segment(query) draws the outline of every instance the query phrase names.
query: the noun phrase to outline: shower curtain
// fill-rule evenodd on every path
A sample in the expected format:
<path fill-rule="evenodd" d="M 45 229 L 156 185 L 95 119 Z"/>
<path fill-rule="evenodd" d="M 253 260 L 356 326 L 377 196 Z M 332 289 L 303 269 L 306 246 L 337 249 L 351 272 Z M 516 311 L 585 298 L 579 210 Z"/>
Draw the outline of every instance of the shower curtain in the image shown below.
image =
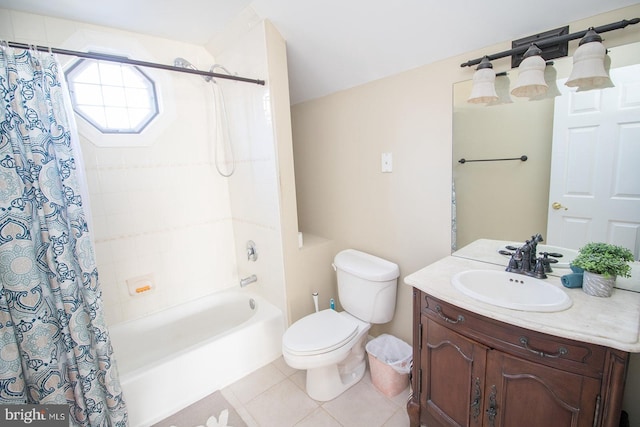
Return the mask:
<path fill-rule="evenodd" d="M 84 426 L 127 426 L 127 414 L 113 358 L 111 345 L 105 322 L 92 241 L 87 224 L 88 212 L 87 197 L 83 195 L 83 172 L 74 119 L 60 64 L 52 54 L 40 54 L 34 51 L 14 49 L 0 43 L 0 404 L 68 404 L 70 424 Z"/>

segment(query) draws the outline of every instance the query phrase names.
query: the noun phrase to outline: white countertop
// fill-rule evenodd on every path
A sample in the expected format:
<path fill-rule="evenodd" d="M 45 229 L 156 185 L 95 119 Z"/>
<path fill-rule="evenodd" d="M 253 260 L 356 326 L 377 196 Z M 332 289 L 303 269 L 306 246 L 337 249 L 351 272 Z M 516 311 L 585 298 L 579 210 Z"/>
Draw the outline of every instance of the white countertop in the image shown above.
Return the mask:
<path fill-rule="evenodd" d="M 500 307 L 481 302 L 465 295 L 451 285 L 451 277 L 461 271 L 476 269 L 503 270 L 504 266 L 455 256 L 448 256 L 416 272 L 405 277 L 404 282 L 434 297 L 480 315 L 520 327 L 552 335 L 595 344 L 635 353 L 640 353 L 640 293 L 619 289 L 614 289 L 612 296 L 607 298 L 601 298 L 588 295 L 579 288 L 571 289 L 563 287 L 559 277 L 550 276 L 546 281 L 563 289 L 573 301 L 572 307 L 563 311 L 548 313 L 519 311 Z M 498 248 L 501 242 L 495 241 Z"/>

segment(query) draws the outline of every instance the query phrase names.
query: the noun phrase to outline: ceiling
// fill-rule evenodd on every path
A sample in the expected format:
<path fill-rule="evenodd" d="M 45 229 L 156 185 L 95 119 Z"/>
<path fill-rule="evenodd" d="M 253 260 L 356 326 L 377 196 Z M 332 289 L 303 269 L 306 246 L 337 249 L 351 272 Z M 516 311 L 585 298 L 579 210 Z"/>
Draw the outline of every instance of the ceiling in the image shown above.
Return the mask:
<path fill-rule="evenodd" d="M 460 0 L 230 0 L 118 0 L 100 1 L 74 0 L 0 0 L 0 7 L 30 12 L 144 33 L 202 45 L 208 44 L 221 34 L 247 10 L 271 21 L 286 40 L 292 105 L 443 59 L 497 43 L 524 37 L 607 11 L 639 3 L 640 0 L 484 0 L 480 1 Z"/>

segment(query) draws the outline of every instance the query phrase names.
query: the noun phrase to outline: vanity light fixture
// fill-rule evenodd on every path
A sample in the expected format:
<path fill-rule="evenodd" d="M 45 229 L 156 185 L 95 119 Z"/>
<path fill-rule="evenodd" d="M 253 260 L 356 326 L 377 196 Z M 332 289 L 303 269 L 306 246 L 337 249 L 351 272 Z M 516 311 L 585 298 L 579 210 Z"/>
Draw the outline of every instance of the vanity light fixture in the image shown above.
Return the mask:
<path fill-rule="evenodd" d="M 514 87 L 511 91 L 511 94 L 518 97 L 526 97 L 530 98 L 542 96 L 547 92 L 548 86 L 545 81 L 544 74 L 546 66 L 546 61 L 541 57 L 542 50 L 533 43 L 526 51 L 520 64 L 518 78 Z"/>
<path fill-rule="evenodd" d="M 544 80 L 546 63 L 545 61 L 567 55 L 568 49 L 568 41 L 582 39 L 574 54 L 574 68 L 570 77 L 565 84 L 571 87 L 577 87 L 579 91 L 612 86 L 606 67 L 606 50 L 602 44 L 601 33 L 621 29 L 640 22 L 640 17 L 629 20 L 624 20 L 570 34 L 566 34 L 568 27 L 542 33 L 513 42 L 513 49 L 490 55 L 463 63 L 461 67 L 471 66 L 479 64 L 474 79 L 471 95 L 467 102 L 474 103 L 495 103 L 497 96 L 494 89 L 487 86 L 495 84 L 495 72 L 490 61 L 510 56 L 512 57 L 512 68 L 517 67 L 520 55 L 524 53 L 517 82 L 510 94 L 516 96 L 521 96 L 538 99 L 544 96 L 549 86 Z"/>
<path fill-rule="evenodd" d="M 496 74 L 490 61 L 486 55 L 477 67 L 473 77 L 473 83 L 471 93 L 467 101 L 470 103 L 488 103 L 497 101 L 499 98 L 496 92 L 495 84 Z"/>
<path fill-rule="evenodd" d="M 578 87 L 578 90 L 585 90 L 601 88 L 611 86 L 612 82 L 605 67 L 606 49 L 602 43 L 602 37 L 591 28 L 584 37 L 580 40 L 579 45 L 573 56 L 573 66 L 571 74 L 565 85 L 569 87 Z"/>

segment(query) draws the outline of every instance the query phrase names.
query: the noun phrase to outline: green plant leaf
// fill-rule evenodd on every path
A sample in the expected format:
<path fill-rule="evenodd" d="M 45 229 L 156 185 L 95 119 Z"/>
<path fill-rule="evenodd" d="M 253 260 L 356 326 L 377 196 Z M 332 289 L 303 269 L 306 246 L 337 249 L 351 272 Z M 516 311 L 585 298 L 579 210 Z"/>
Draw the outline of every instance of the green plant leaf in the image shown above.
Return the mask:
<path fill-rule="evenodd" d="M 608 276 L 630 277 L 631 266 L 628 263 L 634 260 L 632 252 L 628 249 L 620 246 L 599 242 L 593 242 L 587 244 L 579 250 L 578 256 L 572 261 L 572 265 L 582 268 L 587 271 Z"/>

